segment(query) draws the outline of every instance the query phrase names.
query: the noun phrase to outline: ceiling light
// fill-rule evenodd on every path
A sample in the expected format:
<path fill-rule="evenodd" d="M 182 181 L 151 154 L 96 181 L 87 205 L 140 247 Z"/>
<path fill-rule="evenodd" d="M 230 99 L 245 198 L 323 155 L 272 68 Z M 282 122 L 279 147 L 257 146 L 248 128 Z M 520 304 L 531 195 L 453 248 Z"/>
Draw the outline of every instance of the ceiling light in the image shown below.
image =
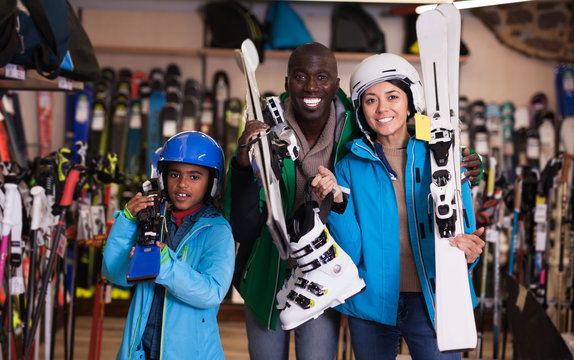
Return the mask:
<path fill-rule="evenodd" d="M 491 6 L 507 4 L 521 2 L 530 1 L 532 0 L 464 0 L 462 1 L 456 1 L 452 4 L 458 9 L 466 9 L 478 7 Z M 416 13 L 420 14 L 426 11 L 436 8 L 436 5 L 421 5 L 416 8 Z"/>
<path fill-rule="evenodd" d="M 382 3 L 399 4 L 397 3 L 404 4 L 433 4 L 448 3 L 452 3 L 452 0 L 361 0 L 360 3 Z M 353 2 L 349 0 L 312 0 L 312 2 L 351 2 Z M 305 2 L 309 2 L 309 0 L 292 0 L 290 1 Z"/>

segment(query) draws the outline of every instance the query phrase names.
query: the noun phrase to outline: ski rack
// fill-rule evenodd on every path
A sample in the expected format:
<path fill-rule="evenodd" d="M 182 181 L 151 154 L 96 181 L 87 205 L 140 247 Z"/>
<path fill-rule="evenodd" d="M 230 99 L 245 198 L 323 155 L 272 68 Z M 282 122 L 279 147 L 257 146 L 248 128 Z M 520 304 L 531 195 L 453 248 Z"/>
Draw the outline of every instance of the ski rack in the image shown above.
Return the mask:
<path fill-rule="evenodd" d="M 439 351 L 447 351 L 473 349 L 477 344 L 477 333 L 470 290 L 467 262 L 463 251 L 450 245 L 450 239 L 464 232 L 461 181 L 458 104 L 459 100 L 459 57 L 461 36 L 460 31 L 461 26 L 460 13 L 452 4 L 439 4 L 435 10 L 425 12 L 418 17 L 416 25 L 424 83 L 424 89 L 427 112 L 430 118 L 431 138 L 430 142 L 432 182 L 430 186 L 434 209 L 435 261 L 436 271 L 435 314 L 435 326 Z"/>

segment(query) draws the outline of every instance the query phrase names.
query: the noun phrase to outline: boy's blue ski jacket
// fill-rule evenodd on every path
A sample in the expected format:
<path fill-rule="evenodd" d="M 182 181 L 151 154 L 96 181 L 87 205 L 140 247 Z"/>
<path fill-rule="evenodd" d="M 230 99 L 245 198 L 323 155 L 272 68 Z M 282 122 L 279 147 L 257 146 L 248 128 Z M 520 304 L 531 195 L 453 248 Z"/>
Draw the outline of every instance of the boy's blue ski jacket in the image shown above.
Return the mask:
<path fill-rule="evenodd" d="M 351 189 L 347 207 L 343 214 L 331 213 L 329 219 L 329 227 L 335 240 L 350 256 L 358 268 L 360 277 L 366 281 L 366 290 L 350 299 L 335 309 L 351 316 L 390 325 L 396 325 L 399 295 L 400 261 L 399 223 L 397 202 L 388 162 L 382 161 L 364 139 L 357 139 L 348 144 L 350 152 L 335 166 L 335 174 L 339 185 Z M 407 163 L 405 171 L 405 192 L 410 238 L 418 274 L 427 307 L 430 320 L 434 322 L 435 249 L 433 228 L 432 200 L 430 196 L 431 168 L 428 143 L 410 138 L 407 148 Z M 469 181 L 464 177 L 462 186 L 465 232 L 470 233 L 475 230 L 475 219 Z M 476 305 L 476 297 L 471 282 L 470 285 L 473 305 Z"/>
<path fill-rule="evenodd" d="M 133 295 L 125 327 L 121 346 L 116 359 L 143 359 L 142 337 L 148 318 L 154 295 L 155 283 L 162 285 L 166 288 L 162 320 L 161 349 L 161 359 L 224 359 L 216 317 L 220 305 L 230 287 L 234 266 L 235 247 L 230 225 L 212 206 L 198 220 L 187 233 L 170 231 L 171 238 L 183 237 L 175 252 L 166 245 L 161 253 L 160 271 L 155 282 L 139 283 Z M 126 281 L 126 275 L 130 260 L 130 252 L 137 240 L 137 222 L 128 219 L 120 213 L 110 232 L 104 251 L 102 270 L 107 279 L 120 286 L 129 286 Z M 172 224 L 167 227 L 173 230 L 176 225 Z"/>

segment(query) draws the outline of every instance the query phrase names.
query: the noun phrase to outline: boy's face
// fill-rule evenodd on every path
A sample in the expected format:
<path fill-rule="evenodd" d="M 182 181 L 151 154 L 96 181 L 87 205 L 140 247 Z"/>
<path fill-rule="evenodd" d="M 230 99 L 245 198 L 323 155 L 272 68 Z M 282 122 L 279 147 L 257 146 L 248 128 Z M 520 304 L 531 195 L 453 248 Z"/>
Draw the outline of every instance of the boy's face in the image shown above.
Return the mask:
<path fill-rule="evenodd" d="M 182 163 L 169 163 L 167 173 L 167 182 L 166 186 L 168 195 L 176 211 L 184 211 L 202 204 L 205 195 L 208 190 L 209 176 L 209 172 L 207 168 L 198 165 Z"/>

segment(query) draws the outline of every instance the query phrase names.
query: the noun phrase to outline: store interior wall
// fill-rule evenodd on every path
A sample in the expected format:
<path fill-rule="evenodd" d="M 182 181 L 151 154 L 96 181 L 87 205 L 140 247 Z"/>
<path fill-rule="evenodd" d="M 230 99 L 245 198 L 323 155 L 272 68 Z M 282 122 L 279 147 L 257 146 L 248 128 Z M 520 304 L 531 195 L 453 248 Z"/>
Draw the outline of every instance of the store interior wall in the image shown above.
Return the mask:
<path fill-rule="evenodd" d="M 198 6 L 184 11 L 175 11 L 120 9 L 82 8 L 81 15 L 84 26 L 95 48 L 114 45 L 126 49 L 112 52 L 96 52 L 101 67 L 109 66 L 118 69 L 122 67 L 148 72 L 153 67 L 164 68 L 173 61 L 181 66 L 183 78 L 193 77 L 202 81 L 202 64 L 198 55 L 164 55 L 151 53 L 141 54 L 130 54 L 127 50 L 134 47 L 198 49 L 203 47 L 203 20 Z M 462 10 L 462 38 L 471 53 L 460 67 L 460 93 L 472 101 L 481 99 L 487 102 L 503 103 L 510 100 L 517 106 L 528 104 L 533 94 L 543 91 L 549 97 L 549 109 L 556 109 L 556 99 L 554 87 L 554 69 L 557 63 L 528 57 L 502 45 L 480 20 L 467 10 Z M 292 4 L 293 8 L 299 13 L 315 40 L 328 45 L 330 41 L 330 18 L 333 4 L 308 5 Z M 365 9 L 373 15 L 385 35 L 387 51 L 400 54 L 403 50 L 406 29 L 404 17 L 381 14 L 380 7 L 365 5 Z M 219 56 L 208 56 L 206 60 L 206 85 L 211 88 L 214 72 L 224 70 L 229 74 L 231 96 L 244 99 L 245 87 L 243 77 L 233 57 Z M 261 92 L 270 91 L 277 93 L 283 92 L 287 58 L 267 59 L 258 69 L 256 75 Z M 64 94 L 58 93 L 55 97 L 55 104 L 53 124 L 53 142 L 55 150 L 64 143 Z M 34 92 L 22 92 L 23 119 L 35 119 Z M 358 61 L 338 61 L 342 89 L 348 93 L 349 75 Z M 264 19 L 267 4 L 255 4 L 252 9 L 258 18 Z M 37 130 L 32 122 L 28 122 L 26 130 L 28 139 L 37 139 Z M 33 157 L 38 143 L 29 140 Z M 420 71 L 419 63 L 414 63 L 415 67 Z"/>

